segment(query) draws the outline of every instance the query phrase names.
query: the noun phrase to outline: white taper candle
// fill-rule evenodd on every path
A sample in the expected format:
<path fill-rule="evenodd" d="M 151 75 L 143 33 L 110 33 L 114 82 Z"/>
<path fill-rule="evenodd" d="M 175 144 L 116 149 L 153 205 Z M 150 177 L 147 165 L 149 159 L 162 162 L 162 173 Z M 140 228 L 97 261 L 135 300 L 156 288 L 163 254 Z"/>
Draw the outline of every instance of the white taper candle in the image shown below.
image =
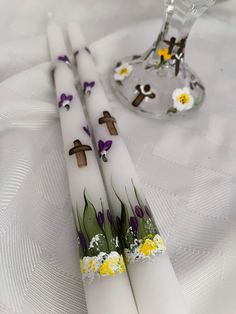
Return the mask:
<path fill-rule="evenodd" d="M 113 219 L 110 212 L 103 182 L 96 158 L 89 130 L 80 100 L 75 87 L 75 82 L 71 68 L 64 41 L 63 35 L 59 26 L 55 23 L 51 22 L 48 27 L 48 39 L 52 61 L 56 91 L 58 102 L 61 127 L 64 146 L 71 198 L 78 235 L 80 254 L 80 264 L 85 290 L 87 306 L 89 314 L 120 314 L 120 305 L 125 306 L 126 314 L 137 314 L 137 310 L 128 278 L 123 260 L 123 256 L 120 253 L 118 240 L 113 223 Z"/>
<path fill-rule="evenodd" d="M 122 138 L 119 134 L 117 123 L 117 118 L 112 113 L 108 101 L 101 83 L 100 83 L 96 68 L 89 50 L 86 46 L 85 40 L 79 27 L 75 22 L 68 25 L 68 31 L 77 66 L 79 77 L 83 88 L 88 114 L 93 127 L 93 133 L 96 140 L 100 163 L 108 194 L 113 211 L 116 216 L 117 228 L 120 232 L 127 263 L 128 272 L 138 308 L 140 314 L 186 314 L 186 311 L 180 287 L 154 220 L 151 210 L 146 201 L 132 161 L 125 144 Z M 128 64 L 126 67 L 120 69 L 120 75 L 124 74 L 128 76 L 130 69 Z"/>

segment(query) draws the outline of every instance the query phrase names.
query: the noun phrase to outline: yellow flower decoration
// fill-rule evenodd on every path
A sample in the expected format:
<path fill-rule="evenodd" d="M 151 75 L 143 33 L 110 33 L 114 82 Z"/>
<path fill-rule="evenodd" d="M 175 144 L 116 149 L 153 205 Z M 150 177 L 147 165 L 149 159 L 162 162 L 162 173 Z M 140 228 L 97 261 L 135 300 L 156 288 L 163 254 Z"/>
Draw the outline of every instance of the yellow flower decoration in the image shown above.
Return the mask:
<path fill-rule="evenodd" d="M 119 266 L 118 271 L 120 273 L 122 273 L 126 271 L 126 269 L 123 256 L 120 256 L 119 262 L 118 265 Z"/>
<path fill-rule="evenodd" d="M 88 266 L 88 270 L 91 270 L 96 271 L 96 268 L 94 264 L 96 258 L 94 257 L 93 256 L 89 262 Z"/>
<path fill-rule="evenodd" d="M 114 79 L 117 81 L 122 81 L 127 77 L 129 76 L 133 69 L 132 65 L 131 65 L 127 63 L 124 63 L 115 68 Z"/>
<path fill-rule="evenodd" d="M 121 273 L 125 272 L 126 270 L 124 262 L 123 256 L 119 256 L 121 257 L 111 257 L 106 260 L 105 261 L 101 266 L 99 271 L 100 275 L 105 276 L 110 275 L 108 276 L 113 276 L 116 272 Z"/>
<path fill-rule="evenodd" d="M 140 245 L 139 249 L 140 253 L 141 253 L 146 256 L 149 256 L 152 252 L 156 250 L 158 246 L 158 244 L 155 240 L 155 242 L 149 239 L 146 239 L 144 243 Z"/>
<path fill-rule="evenodd" d="M 113 276 L 115 273 L 113 269 L 114 269 L 114 265 L 115 267 L 118 263 L 118 259 L 116 258 L 109 258 L 111 259 L 107 259 L 102 265 L 100 269 L 100 275 L 108 275 Z"/>
<path fill-rule="evenodd" d="M 192 96 L 189 88 L 187 87 L 183 87 L 185 88 L 174 90 L 172 97 L 174 102 L 173 107 L 179 111 L 187 110 L 191 109 L 194 105 L 194 100 L 193 96 Z"/>
<path fill-rule="evenodd" d="M 163 57 L 163 58 L 165 61 L 170 60 L 172 56 L 171 55 L 170 53 L 169 55 L 168 48 L 164 48 L 164 49 L 159 48 L 157 52 L 158 56 Z"/>

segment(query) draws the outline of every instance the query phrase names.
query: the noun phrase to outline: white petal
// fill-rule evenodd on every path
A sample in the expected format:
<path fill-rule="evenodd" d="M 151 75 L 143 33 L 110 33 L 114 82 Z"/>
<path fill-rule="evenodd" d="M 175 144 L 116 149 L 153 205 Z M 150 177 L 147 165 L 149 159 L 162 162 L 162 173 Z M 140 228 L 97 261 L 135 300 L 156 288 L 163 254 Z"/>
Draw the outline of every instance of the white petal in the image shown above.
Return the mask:
<path fill-rule="evenodd" d="M 190 94 L 190 90 L 189 87 L 185 87 L 182 89 L 182 93 L 185 93 Z"/>
<path fill-rule="evenodd" d="M 177 97 L 181 94 L 182 94 L 182 89 L 175 89 L 172 95 L 173 100 L 175 101 Z"/>
<path fill-rule="evenodd" d="M 177 109 L 177 111 L 181 111 L 180 112 L 184 110 L 185 109 L 183 105 L 182 104 L 178 102 L 174 102 L 173 107 Z"/>
<path fill-rule="evenodd" d="M 128 65 L 127 68 L 129 73 L 131 73 L 133 70 L 133 66 L 132 65 Z"/>
<path fill-rule="evenodd" d="M 130 67 L 129 66 L 129 64 L 128 63 L 124 63 L 120 65 L 120 66 L 115 68 L 115 72 L 119 72 L 124 68 Z"/>
<path fill-rule="evenodd" d="M 125 77 L 124 76 L 117 73 L 114 74 L 114 78 L 116 81 L 120 81 L 124 80 Z"/>

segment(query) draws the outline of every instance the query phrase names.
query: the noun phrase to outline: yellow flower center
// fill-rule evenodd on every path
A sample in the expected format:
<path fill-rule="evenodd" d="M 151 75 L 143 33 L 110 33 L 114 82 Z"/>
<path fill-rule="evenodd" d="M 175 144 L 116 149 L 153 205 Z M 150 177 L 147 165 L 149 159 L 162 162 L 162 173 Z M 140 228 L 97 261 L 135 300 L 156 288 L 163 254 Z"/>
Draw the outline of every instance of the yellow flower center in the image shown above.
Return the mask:
<path fill-rule="evenodd" d="M 89 263 L 88 268 L 89 270 L 93 269 L 95 272 L 95 267 L 94 263 L 95 257 L 91 259 Z"/>
<path fill-rule="evenodd" d="M 177 97 L 177 101 L 183 104 L 184 105 L 188 104 L 190 101 L 190 95 L 186 93 L 184 93 L 182 94 Z"/>
<path fill-rule="evenodd" d="M 148 256 L 152 253 L 152 251 L 156 250 L 157 248 L 157 243 L 152 241 L 153 240 L 147 239 L 146 239 L 144 243 L 139 247 L 139 250 L 143 255 Z"/>
<path fill-rule="evenodd" d="M 121 75 L 121 76 L 129 74 L 129 70 L 126 66 L 125 68 L 123 68 L 119 71 L 119 75 Z"/>
<path fill-rule="evenodd" d="M 121 266 L 120 264 L 120 260 L 117 258 L 110 258 L 106 260 L 102 265 L 100 269 L 100 275 L 108 275 L 112 276 L 114 275 L 116 270 L 117 270 L 117 267 Z"/>
<path fill-rule="evenodd" d="M 168 50 L 169 52 L 168 48 L 163 49 L 159 48 L 157 52 L 158 56 L 163 57 L 165 61 L 166 60 L 170 60 L 171 58 L 171 54 L 169 54 Z"/>

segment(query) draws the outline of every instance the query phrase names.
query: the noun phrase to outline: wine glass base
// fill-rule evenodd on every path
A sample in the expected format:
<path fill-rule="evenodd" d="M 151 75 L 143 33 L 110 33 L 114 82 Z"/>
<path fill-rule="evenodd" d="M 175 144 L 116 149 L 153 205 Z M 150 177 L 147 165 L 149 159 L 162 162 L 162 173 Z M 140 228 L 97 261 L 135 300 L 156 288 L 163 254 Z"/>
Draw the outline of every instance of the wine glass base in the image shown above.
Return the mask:
<path fill-rule="evenodd" d="M 156 65 L 150 65 L 141 58 L 143 57 L 135 58 L 132 56 L 125 59 L 118 63 L 112 74 L 112 85 L 114 92 L 122 104 L 133 111 L 144 116 L 156 119 L 167 119 L 189 115 L 197 110 L 202 105 L 205 95 L 205 88 L 197 76 L 185 63 L 181 64 L 178 75 L 175 75 L 175 69 L 172 65 L 166 64 L 158 68 Z M 126 75 L 116 75 L 122 72 L 122 66 Z"/>

